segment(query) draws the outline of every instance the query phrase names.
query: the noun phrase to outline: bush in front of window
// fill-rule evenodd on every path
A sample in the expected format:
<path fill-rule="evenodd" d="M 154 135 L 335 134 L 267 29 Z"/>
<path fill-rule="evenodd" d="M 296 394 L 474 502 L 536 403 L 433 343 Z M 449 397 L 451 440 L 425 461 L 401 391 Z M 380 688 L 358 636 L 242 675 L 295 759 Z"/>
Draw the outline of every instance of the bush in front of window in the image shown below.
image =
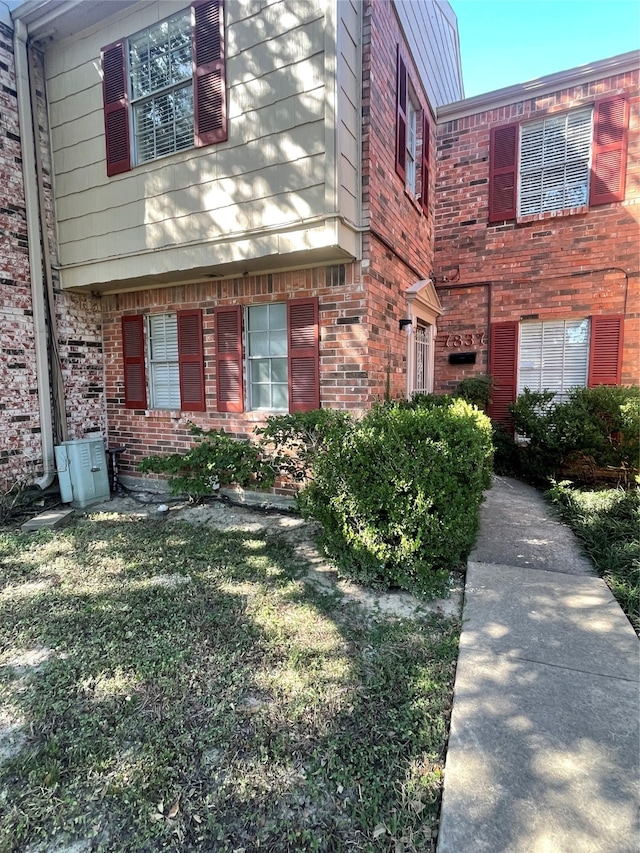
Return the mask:
<path fill-rule="evenodd" d="M 219 486 L 238 485 L 244 488 L 268 488 L 273 485 L 276 473 L 271 463 L 265 458 L 261 448 L 249 439 L 237 439 L 230 436 L 222 429 L 206 431 L 192 423 L 189 430 L 195 438 L 195 444 L 187 452 L 144 457 L 137 468 L 143 473 L 154 473 L 166 476 L 172 493 L 178 495 L 186 495 L 194 502 L 210 496 Z"/>
<path fill-rule="evenodd" d="M 478 510 L 483 490 L 490 485 L 492 462 L 491 423 L 488 417 L 461 398 L 444 405 L 378 405 L 346 429 L 333 431 L 313 463 L 313 478 L 299 495 L 299 505 L 305 515 L 313 518 L 321 524 L 320 542 L 344 575 L 378 588 L 400 588 L 431 597 L 443 596 L 448 590 L 449 571 L 460 567 L 474 542 L 478 525 Z"/>
<path fill-rule="evenodd" d="M 260 436 L 260 443 L 268 455 L 274 468 L 279 471 L 281 477 L 296 486 L 301 486 L 313 477 L 313 469 L 319 454 L 326 452 L 327 443 L 331 438 L 343 433 L 352 422 L 351 416 L 345 411 L 323 408 L 306 412 L 268 416 L 264 427 L 256 428 L 255 433 Z"/>
<path fill-rule="evenodd" d="M 614 475 L 627 472 L 627 477 L 640 469 L 640 387 L 602 386 L 590 388 L 573 388 L 565 402 L 555 403 L 555 394 L 550 391 L 534 392 L 526 389 L 510 407 L 516 434 L 525 440 L 518 456 L 521 472 L 529 477 L 542 479 L 568 473 L 580 481 L 606 477 L 608 469 Z"/>

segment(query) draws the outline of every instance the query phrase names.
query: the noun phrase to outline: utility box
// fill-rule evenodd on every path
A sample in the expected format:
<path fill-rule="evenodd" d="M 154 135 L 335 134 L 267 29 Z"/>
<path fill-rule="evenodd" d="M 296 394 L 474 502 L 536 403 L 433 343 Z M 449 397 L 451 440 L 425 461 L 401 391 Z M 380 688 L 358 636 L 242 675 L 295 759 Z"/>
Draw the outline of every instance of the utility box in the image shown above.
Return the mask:
<path fill-rule="evenodd" d="M 104 443 L 102 439 L 89 438 L 66 441 L 54 448 L 62 503 L 70 503 L 75 508 L 81 509 L 110 498 L 109 480 Z"/>

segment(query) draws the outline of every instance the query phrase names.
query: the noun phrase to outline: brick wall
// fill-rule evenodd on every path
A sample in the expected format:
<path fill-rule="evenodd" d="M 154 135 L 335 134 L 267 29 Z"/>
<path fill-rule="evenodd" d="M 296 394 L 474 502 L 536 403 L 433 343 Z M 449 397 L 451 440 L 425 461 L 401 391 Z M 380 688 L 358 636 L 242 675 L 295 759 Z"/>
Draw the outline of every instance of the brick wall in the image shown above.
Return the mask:
<path fill-rule="evenodd" d="M 216 306 L 261 304 L 286 301 L 291 298 L 318 297 L 320 326 L 320 398 L 322 407 L 356 410 L 365 408 L 371 400 L 371 388 L 367 367 L 363 332 L 367 309 L 358 264 L 341 267 L 317 268 L 117 294 L 102 297 L 102 314 L 109 444 L 126 445 L 127 451 L 122 455 L 121 470 L 125 476 L 135 475 L 136 465 L 143 456 L 187 449 L 192 443 L 188 428 L 189 421 L 208 429 L 221 429 L 235 436 L 250 436 L 256 426 L 264 422 L 266 414 L 252 411 L 237 414 L 216 412 L 216 365 L 214 341 L 214 310 Z M 192 412 L 126 409 L 124 405 L 124 391 L 121 331 L 122 315 L 170 312 L 194 308 L 202 309 L 205 365 L 206 412 Z"/>
<path fill-rule="evenodd" d="M 31 298 L 25 206 L 21 166 L 21 153 L 12 41 L 12 32 L 0 22 L 0 321 L 1 325 L 0 362 L 0 490 L 4 490 L 33 471 L 41 471 L 40 425 L 35 367 L 33 326 L 31 314 Z"/>
<path fill-rule="evenodd" d="M 416 88 L 422 109 L 430 110 L 426 96 L 418 86 L 418 73 L 411 59 L 392 4 L 386 0 L 367 0 L 364 9 L 363 47 L 363 203 L 364 221 L 371 229 L 364 239 L 363 254 L 363 284 L 369 296 L 367 332 L 369 344 L 369 369 L 373 395 L 381 398 L 388 390 L 393 398 L 404 396 L 406 391 L 406 337 L 399 329 L 399 320 L 407 315 L 407 305 L 404 293 L 415 282 L 429 277 L 433 266 L 433 224 L 434 182 L 429 180 L 429 214 L 425 215 L 419 204 L 407 193 L 403 181 L 395 170 L 397 46 L 402 44 L 410 78 Z M 435 151 L 435 124 L 430 114 L 429 162 L 433 163 Z"/>
<path fill-rule="evenodd" d="M 0 384 L 0 492 L 20 481 L 32 481 L 43 473 L 32 304 L 24 189 L 13 50 L 13 35 L 8 27 L 0 23 Z M 99 305 L 93 298 L 56 293 L 54 308 L 60 334 L 57 353 L 51 356 L 60 360 L 64 376 L 69 434 L 73 438 L 104 430 L 104 409 L 102 387 L 101 335 Z M 42 154 L 49 247 L 55 276 L 56 255 L 46 114 L 42 84 L 36 83 L 39 133 Z M 35 80 L 41 79 L 41 57 L 34 55 Z"/>
<path fill-rule="evenodd" d="M 637 71 L 562 90 L 550 96 L 529 99 L 438 125 L 438 171 L 436 191 L 435 269 L 445 313 L 439 322 L 436 349 L 436 381 L 438 391 L 451 391 L 464 376 L 487 373 L 489 323 L 537 315 L 540 320 L 580 318 L 600 314 L 626 314 L 622 382 L 628 384 L 639 382 L 640 354 L 639 254 L 640 182 L 640 101 Z M 625 202 L 592 207 L 588 212 L 571 215 L 547 215 L 536 222 L 488 224 L 489 137 L 492 126 L 545 115 L 592 103 L 597 98 L 624 91 L 629 92 L 631 109 Z M 476 365 L 449 365 L 450 353 L 476 352 Z"/>

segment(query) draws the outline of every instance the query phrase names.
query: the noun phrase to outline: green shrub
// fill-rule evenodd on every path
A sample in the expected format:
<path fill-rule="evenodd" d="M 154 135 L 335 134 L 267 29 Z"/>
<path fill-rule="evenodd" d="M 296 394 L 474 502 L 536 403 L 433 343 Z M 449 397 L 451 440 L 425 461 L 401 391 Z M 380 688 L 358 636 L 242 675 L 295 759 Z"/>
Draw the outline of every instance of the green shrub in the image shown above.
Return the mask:
<path fill-rule="evenodd" d="M 260 436 L 261 445 L 271 458 L 274 468 L 279 471 L 280 475 L 299 486 L 312 476 L 313 465 L 318 454 L 323 451 L 330 435 L 345 430 L 352 420 L 346 412 L 329 409 L 318 409 L 309 412 L 269 416 L 264 427 L 255 429 L 256 434 Z"/>
<path fill-rule="evenodd" d="M 272 466 L 263 456 L 262 449 L 249 439 L 236 439 L 225 433 L 223 429 L 205 431 L 196 425 L 190 423 L 190 433 L 195 436 L 195 444 L 187 452 L 145 457 L 141 461 L 137 469 L 144 473 L 150 472 L 167 475 L 172 494 L 187 494 L 192 500 L 210 496 L 216 487 L 234 484 L 244 487 L 265 488 L 272 486 L 275 480 L 275 472 Z"/>
<path fill-rule="evenodd" d="M 592 560 L 597 571 L 606 581 L 637 632 L 640 633 L 640 491 L 637 487 L 626 491 L 619 489 L 608 489 L 600 491 L 585 491 L 575 488 L 570 482 L 562 482 L 554 485 L 547 495 L 559 508 L 561 516 L 571 527 L 581 541 L 586 552 Z"/>
<path fill-rule="evenodd" d="M 489 406 L 493 385 L 493 381 L 491 377 L 482 375 L 469 377 L 461 381 L 456 388 L 455 395 L 475 405 L 483 411 L 487 411 Z"/>
<path fill-rule="evenodd" d="M 549 391 L 535 392 L 526 389 L 511 407 L 515 432 L 526 440 L 520 455 L 524 472 L 537 477 L 553 476 L 573 457 L 579 456 L 584 460 L 589 460 L 594 467 L 607 467 L 637 469 L 640 437 L 638 427 L 640 423 L 640 389 L 636 387 L 600 386 L 593 388 L 576 388 L 569 392 L 568 401 L 556 403 L 554 393 Z"/>
<path fill-rule="evenodd" d="M 440 395 L 432 393 L 414 393 L 410 399 L 397 401 L 394 405 L 401 408 L 414 409 L 430 409 L 436 407 L 445 407 L 449 406 L 454 398 L 448 394 L 442 394 Z"/>
<path fill-rule="evenodd" d="M 460 398 L 445 405 L 419 406 L 413 409 L 398 405 L 378 405 L 347 429 L 330 432 L 324 450 L 314 461 L 313 479 L 299 495 L 299 505 L 304 514 L 317 520 L 322 526 L 321 543 L 343 572 L 354 579 L 380 587 L 398 587 L 432 595 L 444 593 L 449 570 L 458 566 L 473 545 L 478 523 L 478 509 L 483 490 L 490 485 L 492 454 L 490 419 Z"/>

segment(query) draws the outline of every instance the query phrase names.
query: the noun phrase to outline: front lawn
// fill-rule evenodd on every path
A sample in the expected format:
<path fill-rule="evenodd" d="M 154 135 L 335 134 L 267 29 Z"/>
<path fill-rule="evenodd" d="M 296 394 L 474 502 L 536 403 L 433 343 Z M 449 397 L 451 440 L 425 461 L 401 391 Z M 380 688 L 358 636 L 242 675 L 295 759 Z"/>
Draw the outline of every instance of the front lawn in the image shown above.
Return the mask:
<path fill-rule="evenodd" d="M 204 525 L 104 515 L 82 518 L 66 529 L 32 535 L 0 532 L 0 852 L 52 853 L 75 841 L 74 851 L 278 851 L 433 851 L 444 755 L 460 625 L 437 617 L 385 619 L 303 581 L 307 569 L 284 540 L 259 534 L 218 531 Z"/>

